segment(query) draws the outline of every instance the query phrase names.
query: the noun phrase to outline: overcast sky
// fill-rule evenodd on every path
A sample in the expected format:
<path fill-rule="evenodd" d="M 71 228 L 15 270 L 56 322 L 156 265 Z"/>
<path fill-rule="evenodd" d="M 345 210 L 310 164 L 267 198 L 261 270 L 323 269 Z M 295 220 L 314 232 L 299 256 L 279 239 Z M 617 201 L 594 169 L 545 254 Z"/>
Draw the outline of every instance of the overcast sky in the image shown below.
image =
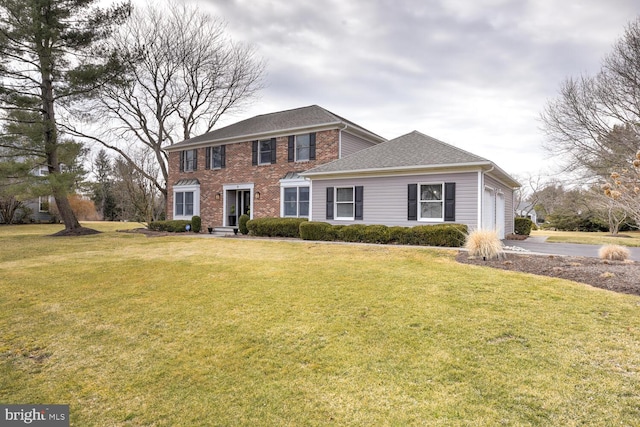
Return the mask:
<path fill-rule="evenodd" d="M 416 130 L 490 159 L 511 174 L 550 172 L 550 163 L 541 146 L 544 138 L 539 117 L 547 101 L 557 96 L 559 86 L 565 77 L 597 73 L 603 57 L 623 32 L 626 25 L 640 15 L 640 1 L 634 0 L 306 0 L 200 0 L 200 7 L 227 20 L 229 33 L 235 40 L 251 43 L 267 62 L 266 87 L 253 105 L 224 123 L 234 122 L 254 115 L 317 104 L 388 139 Z"/>

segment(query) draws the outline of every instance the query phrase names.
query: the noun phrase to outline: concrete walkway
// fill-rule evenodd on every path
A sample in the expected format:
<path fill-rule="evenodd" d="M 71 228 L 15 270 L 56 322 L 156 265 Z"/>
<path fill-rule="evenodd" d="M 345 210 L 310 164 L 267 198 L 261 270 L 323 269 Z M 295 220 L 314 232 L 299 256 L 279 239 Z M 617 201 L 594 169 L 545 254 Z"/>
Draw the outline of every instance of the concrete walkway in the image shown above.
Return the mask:
<path fill-rule="evenodd" d="M 521 252 L 516 248 L 520 248 L 527 252 L 542 254 L 558 255 L 569 256 L 598 257 L 598 251 L 602 245 L 573 244 L 569 243 L 550 243 L 546 242 L 547 236 L 533 236 L 521 241 L 508 240 L 503 242 L 507 247 L 514 248 L 514 252 Z M 640 261 L 640 248 L 636 247 L 628 247 L 630 253 L 630 259 L 636 261 Z"/>

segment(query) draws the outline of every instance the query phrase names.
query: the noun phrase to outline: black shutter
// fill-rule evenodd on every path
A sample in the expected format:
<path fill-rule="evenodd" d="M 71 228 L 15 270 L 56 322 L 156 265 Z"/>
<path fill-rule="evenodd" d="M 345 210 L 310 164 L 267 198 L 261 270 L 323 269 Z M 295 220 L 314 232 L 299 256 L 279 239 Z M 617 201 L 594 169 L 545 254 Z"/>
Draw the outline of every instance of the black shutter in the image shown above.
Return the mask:
<path fill-rule="evenodd" d="M 417 220 L 418 198 L 418 184 L 408 184 L 408 220 L 413 221 Z"/>
<path fill-rule="evenodd" d="M 354 215 L 355 220 L 362 220 L 363 218 L 363 186 L 356 186 L 355 189 L 355 217 Z"/>
<path fill-rule="evenodd" d="M 205 152 L 205 158 L 206 156 L 205 165 L 205 169 L 208 170 L 211 168 L 211 157 L 212 147 L 206 147 Z"/>
<path fill-rule="evenodd" d="M 226 166 L 226 145 L 222 145 L 220 148 L 221 162 L 221 168 L 225 168 Z"/>
<path fill-rule="evenodd" d="M 316 160 L 316 133 L 310 133 L 309 157 L 309 160 Z"/>
<path fill-rule="evenodd" d="M 326 220 L 330 220 L 334 219 L 334 188 L 332 187 L 327 187 L 326 190 Z"/>
<path fill-rule="evenodd" d="M 272 138 L 270 142 L 271 154 L 271 164 L 275 164 L 276 162 L 276 138 Z"/>
<path fill-rule="evenodd" d="M 253 141 L 252 146 L 252 165 L 254 165 L 254 166 L 258 164 L 258 141 Z"/>
<path fill-rule="evenodd" d="M 294 137 L 293 135 L 288 137 L 288 162 L 294 162 L 295 160 L 295 135 Z"/>
<path fill-rule="evenodd" d="M 197 149 L 194 149 L 193 152 L 193 159 L 194 157 L 193 166 L 193 171 L 196 171 L 197 169 Z"/>
<path fill-rule="evenodd" d="M 179 168 L 180 172 L 184 172 L 185 167 L 184 162 L 185 164 L 185 151 L 180 151 L 180 166 Z"/>
<path fill-rule="evenodd" d="M 455 191 L 456 183 L 444 183 L 444 221 L 455 221 Z"/>

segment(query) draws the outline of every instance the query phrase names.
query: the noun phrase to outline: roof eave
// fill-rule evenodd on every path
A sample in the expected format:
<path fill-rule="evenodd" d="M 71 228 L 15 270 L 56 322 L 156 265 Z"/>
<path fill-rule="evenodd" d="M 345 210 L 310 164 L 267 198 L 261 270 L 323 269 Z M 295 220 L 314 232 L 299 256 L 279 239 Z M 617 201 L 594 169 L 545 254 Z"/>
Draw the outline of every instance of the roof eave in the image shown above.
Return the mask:
<path fill-rule="evenodd" d="M 329 178 L 344 176 L 361 175 L 368 175 L 385 174 L 383 175 L 413 173 L 423 171 L 427 171 L 431 172 L 440 170 L 463 169 L 480 170 L 484 167 L 494 166 L 492 162 L 485 162 L 454 163 L 450 164 L 426 165 L 419 165 L 395 167 L 375 168 L 353 170 L 335 171 L 325 171 L 315 172 L 311 171 L 298 173 L 302 176 L 313 178 L 318 178 L 322 177 Z"/>

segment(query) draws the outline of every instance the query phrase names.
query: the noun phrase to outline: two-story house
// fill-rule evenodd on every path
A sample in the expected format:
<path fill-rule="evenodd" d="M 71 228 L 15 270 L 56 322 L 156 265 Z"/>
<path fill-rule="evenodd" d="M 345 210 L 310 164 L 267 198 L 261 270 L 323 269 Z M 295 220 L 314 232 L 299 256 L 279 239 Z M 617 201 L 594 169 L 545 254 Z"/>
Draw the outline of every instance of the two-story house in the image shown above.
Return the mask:
<path fill-rule="evenodd" d="M 169 175 L 167 205 L 167 217 L 174 219 L 189 219 L 198 214 L 202 219 L 203 227 L 224 227 L 235 226 L 240 215 L 247 213 L 250 217 L 310 217 L 310 180 L 301 177 L 299 173 L 347 156 L 361 150 L 386 141 L 386 139 L 367 130 L 356 124 L 318 106 L 314 105 L 301 108 L 256 116 L 173 145 L 167 148 L 169 159 Z"/>
<path fill-rule="evenodd" d="M 187 219 L 199 214 L 205 227 L 236 226 L 240 214 L 247 213 L 252 217 L 305 217 L 311 220 L 347 225 L 352 223 L 409 226 L 454 222 L 467 225 L 471 229 L 495 229 L 501 237 L 514 231 L 514 189 L 521 185 L 491 161 L 416 131 L 398 137 L 389 141 L 317 105 L 297 109 L 257 116 L 168 147 L 169 159 L 168 218 Z"/>

